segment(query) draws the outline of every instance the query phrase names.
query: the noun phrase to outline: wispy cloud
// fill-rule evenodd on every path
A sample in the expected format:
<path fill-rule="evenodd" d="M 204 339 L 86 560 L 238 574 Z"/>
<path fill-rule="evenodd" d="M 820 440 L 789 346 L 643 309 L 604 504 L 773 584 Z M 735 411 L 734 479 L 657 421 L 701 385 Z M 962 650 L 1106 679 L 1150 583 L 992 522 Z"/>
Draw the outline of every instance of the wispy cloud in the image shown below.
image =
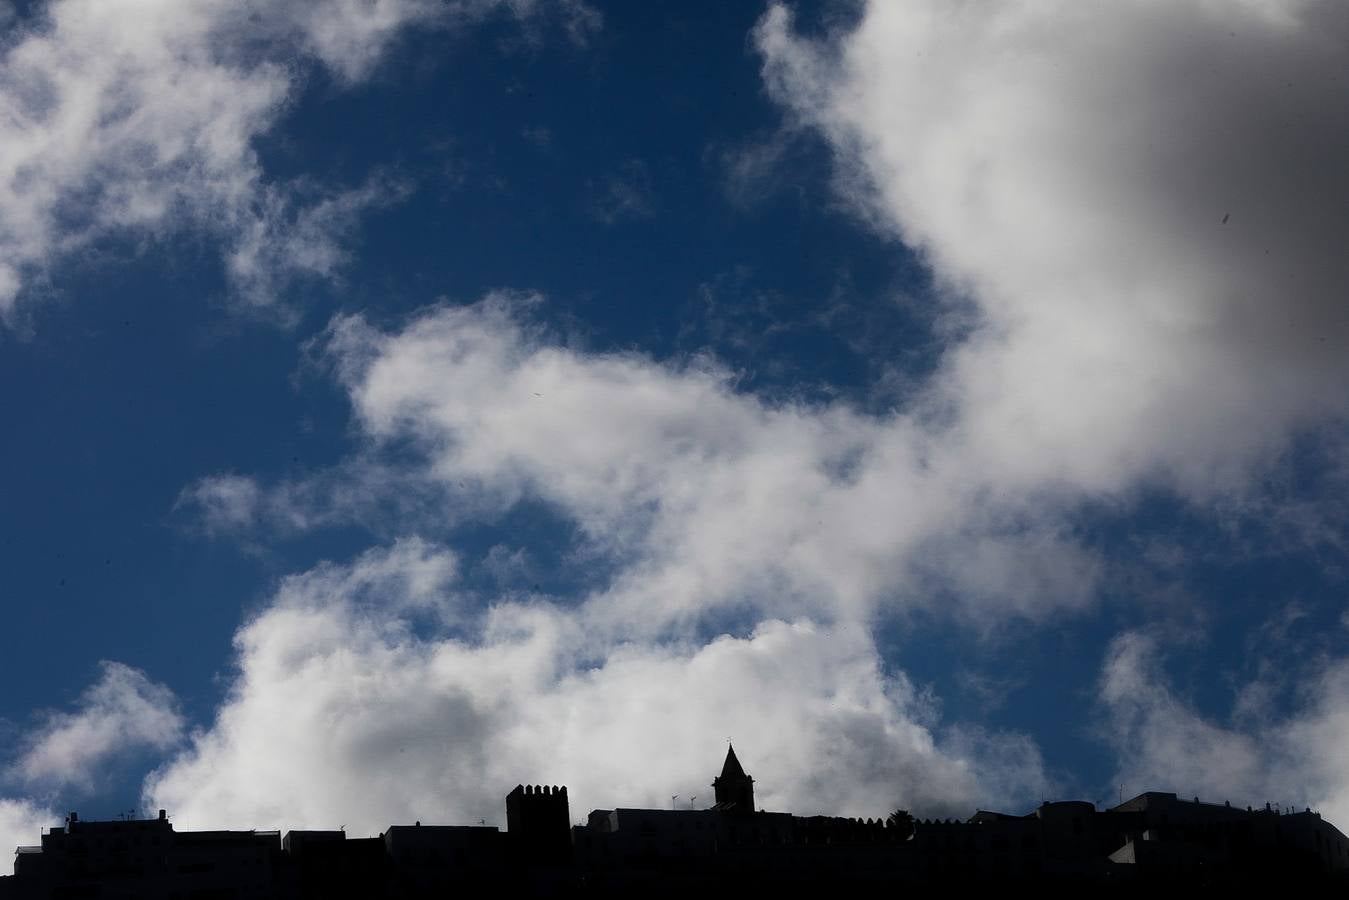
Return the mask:
<path fill-rule="evenodd" d="M 219 239 L 225 270 L 237 298 L 254 311 L 283 312 L 282 291 L 292 277 L 332 278 L 344 261 L 346 244 L 361 209 L 398 199 L 407 187 L 396 179 L 376 177 L 359 187 L 327 187 L 267 179 L 252 142 L 270 130 L 301 91 L 307 67 L 322 66 L 342 84 L 366 80 L 405 29 L 468 23 L 499 9 L 525 18 L 534 14 L 535 3 L 443 2 L 436 0 L 334 0 L 282 5 L 214 0 L 192 3 L 115 0 L 52 0 L 15 25 L 0 54 L 0 318 L 12 321 L 25 288 L 81 248 L 113 235 L 155 240 L 183 228 Z M 585 9 L 573 2 L 569 23 Z"/>
<path fill-rule="evenodd" d="M 1232 717 L 1204 715 L 1178 692 L 1165 672 L 1166 647 L 1151 635 L 1136 631 L 1120 634 L 1112 644 L 1103 667 L 1100 695 L 1105 715 L 1104 734 L 1120 760 L 1115 780 L 1132 788 L 1169 789 L 1211 800 L 1230 800 L 1240 805 L 1271 803 L 1277 806 L 1313 807 L 1335 822 L 1349 821 L 1349 774 L 1340 751 L 1349 733 L 1349 659 L 1326 660 L 1300 684 L 1300 705 L 1279 713 L 1236 702 Z M 1240 695 L 1247 697 L 1262 686 L 1258 680 L 1244 687 Z"/>
<path fill-rule="evenodd" d="M 639 160 L 628 160 L 615 172 L 608 173 L 591 184 L 590 211 L 595 218 L 606 225 L 613 225 L 619 222 L 646 219 L 655 215 L 657 207 L 656 196 L 646 164 Z"/>
<path fill-rule="evenodd" d="M 797 168 L 803 134 L 800 130 L 783 127 L 736 143 L 718 143 L 707 147 L 705 158 L 719 173 L 725 195 L 733 205 L 742 209 L 749 209 L 786 190 L 800 192 L 801 184 Z"/>
<path fill-rule="evenodd" d="M 103 661 L 99 679 L 82 694 L 73 712 L 52 711 L 46 714 L 39 726 L 23 737 L 18 757 L 5 772 L 7 780 L 15 781 L 31 791 L 50 791 L 71 788 L 88 790 L 94 786 L 101 766 L 126 754 L 141 751 L 168 752 L 182 739 L 185 723 L 172 690 L 151 680 L 141 671 L 117 662 Z"/>

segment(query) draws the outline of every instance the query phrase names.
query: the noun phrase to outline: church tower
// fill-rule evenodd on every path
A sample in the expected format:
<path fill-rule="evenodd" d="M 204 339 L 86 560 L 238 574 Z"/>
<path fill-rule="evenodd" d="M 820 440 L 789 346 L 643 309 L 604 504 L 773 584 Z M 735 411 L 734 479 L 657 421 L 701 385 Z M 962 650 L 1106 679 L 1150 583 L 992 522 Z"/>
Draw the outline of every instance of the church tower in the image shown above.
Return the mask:
<path fill-rule="evenodd" d="M 754 811 L 753 779 L 747 775 L 736 756 L 732 745 L 728 747 L 728 752 L 720 776 L 715 778 L 713 784 L 715 799 L 715 808 L 720 810 L 747 813 Z"/>

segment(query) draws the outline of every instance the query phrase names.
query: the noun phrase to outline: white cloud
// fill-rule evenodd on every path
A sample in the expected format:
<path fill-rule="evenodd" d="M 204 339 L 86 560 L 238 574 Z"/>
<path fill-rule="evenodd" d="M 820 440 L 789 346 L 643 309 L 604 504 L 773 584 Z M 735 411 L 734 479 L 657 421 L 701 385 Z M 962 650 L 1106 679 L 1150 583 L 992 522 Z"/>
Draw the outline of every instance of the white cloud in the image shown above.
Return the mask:
<path fill-rule="evenodd" d="M 953 414 L 982 467 L 998 469 L 1003 484 L 1060 480 L 1091 490 L 1115 490 L 1153 474 L 1196 496 L 1243 485 L 1248 466 L 1281 449 L 1289 430 L 1344 416 L 1349 338 L 1349 257 L 1341 247 L 1349 216 L 1340 200 L 1349 184 L 1349 122 L 1342 114 L 1349 90 L 1340 74 L 1349 66 L 1348 27 L 1335 2 L 1161 4 L 1139 0 L 1106 4 L 922 1 L 866 4 L 855 27 L 816 42 L 795 36 L 787 8 L 774 6 L 755 30 L 770 91 L 795 117 L 823 132 L 836 150 L 841 184 L 876 224 L 921 252 L 949 293 L 976 306 L 979 324 L 970 340 L 950 351 L 932 392 Z"/>
<path fill-rule="evenodd" d="M 919 252 L 931 267 L 947 302 L 973 322 L 969 336 L 949 348 L 923 399 L 948 426 L 944 442 L 995 498 L 1056 484 L 1067 496 L 1113 499 L 1144 482 L 1160 483 L 1185 495 L 1201 511 L 1247 517 L 1322 545 L 1339 543 L 1334 494 L 1309 501 L 1263 477 L 1300 432 L 1321 430 L 1327 481 L 1344 446 L 1349 377 L 1349 256 L 1341 246 L 1349 225 L 1349 119 L 1343 114 L 1349 95 L 1349 22 L 1334 1 L 1162 4 L 1141 0 L 1107 3 L 914 1 L 865 3 L 854 22 L 815 39 L 798 35 L 786 6 L 772 6 L 754 32 L 770 91 L 798 125 L 818 129 L 835 152 L 839 185 L 870 224 Z M 1333 748 L 1345 729 L 1344 664 L 1321 661 L 1324 674 L 1306 682 L 1300 712 L 1272 720 L 1265 684 L 1247 686 L 1233 722 L 1217 721 L 1170 689 L 1151 640 L 1131 633 L 1113 644 L 1101 685 L 1125 781 L 1140 788 L 1171 784 L 1184 793 L 1238 794 L 1321 806 L 1343 823 L 1349 774 Z M 966 557 L 979 545 L 965 540 L 952 555 Z"/>
<path fill-rule="evenodd" d="M 1110 716 L 1109 732 L 1121 764 L 1119 781 L 1132 786 L 1149 785 L 1149 789 L 1162 789 L 1169 784 L 1184 794 L 1197 794 L 1209 799 L 1243 798 L 1249 803 L 1252 795 L 1263 796 L 1267 774 L 1262 748 L 1255 740 L 1203 718 L 1167 688 L 1154 641 L 1139 633 L 1127 633 L 1114 640 L 1104 667 L 1101 695 Z"/>
<path fill-rule="evenodd" d="M 127 753 L 143 750 L 164 752 L 173 748 L 183 736 L 184 722 L 172 690 L 151 680 L 141 671 L 117 662 L 103 661 L 100 678 L 83 693 L 74 712 L 52 712 L 22 743 L 18 757 L 6 773 L 8 778 L 22 783 L 30 789 L 58 790 L 69 787 L 88 789 L 95 785 L 100 766 Z"/>
<path fill-rule="evenodd" d="M 22 846 L 35 846 L 39 844 L 43 828 L 60 822 L 60 818 L 53 812 L 27 800 L 0 797 L 0 876 L 11 874 L 15 848 Z"/>
<path fill-rule="evenodd" d="M 269 186 L 258 195 L 258 215 L 241 224 L 225 260 L 227 271 L 238 297 L 256 308 L 274 303 L 287 279 L 299 275 L 335 280 L 347 262 L 346 250 L 361 214 L 370 208 L 397 202 L 411 193 L 410 184 L 395 178 L 376 174 L 359 189 L 332 192 L 306 204 L 296 204 L 294 191 L 281 191 Z"/>
<path fill-rule="evenodd" d="M 375 443 L 417 448 L 421 478 L 483 514 L 500 514 L 523 497 L 539 499 L 577 525 L 589 550 L 617 561 L 618 570 L 608 592 L 591 600 L 597 618 L 616 630 L 654 631 L 741 609 L 771 615 L 865 618 L 880 605 L 923 603 L 936 585 L 958 578 L 961 598 L 972 610 L 998 608 L 1033 617 L 1087 600 L 1098 569 L 1053 514 L 1064 502 L 1047 491 L 1008 492 L 996 485 L 1000 473 L 968 470 L 964 450 L 909 416 L 866 417 L 844 404 L 769 403 L 735 391 L 732 374 L 706 359 L 666 366 L 633 354 L 594 355 L 556 345 L 528 323 L 529 299 L 497 294 L 474 306 L 429 310 L 395 334 L 376 331 L 356 316 L 333 324 L 329 350 L 352 398 L 362 430 Z"/>
<path fill-rule="evenodd" d="M 396 819 L 498 817 L 503 787 L 529 779 L 572 784 L 580 803 L 650 802 L 705 789 L 707 745 L 746 728 L 783 791 L 764 785 L 770 805 L 878 815 L 864 803 L 986 803 L 1038 793 L 1047 782 L 1032 742 L 958 727 L 938 737 L 929 711 L 903 678 L 883 676 L 869 632 L 878 613 L 922 604 L 957 610 L 981 625 L 1081 608 L 1093 598 L 1103 567 L 1067 524 L 1083 500 L 1115 501 L 1154 478 L 1200 502 L 1243 490 L 1294 431 L 1344 415 L 1349 257 L 1332 244 L 1343 234 L 1346 132 L 1341 107 L 1346 46 L 1324 2 L 1296 6 L 1116 3 L 1087 14 L 1080 5 L 916 3 L 868 5 L 856 27 L 815 44 L 796 37 L 782 8 L 771 9 L 756 32 L 773 94 L 836 147 L 841 183 L 872 218 L 926 255 L 950 304 L 967 304 L 975 324 L 904 411 L 869 416 L 843 403 L 772 402 L 737 391 L 734 374 L 706 358 L 668 362 L 565 346 L 532 324 L 529 298 L 495 295 L 474 306 L 434 308 L 387 332 L 353 316 L 332 323 L 328 352 L 354 406 L 364 449 L 336 477 L 346 499 L 332 503 L 308 482 L 261 489 L 265 521 L 319 522 L 375 510 L 387 475 L 381 447 L 413 459 L 393 483 L 422 485 L 444 504 L 415 510 L 412 525 L 503 515 L 521 500 L 537 501 L 579 529 L 578 558 L 606 573 L 604 585 L 564 605 L 526 598 L 501 599 L 476 626 L 447 598 L 431 634 L 409 613 L 382 616 L 346 599 L 344 566 L 297 578 L 238 637 L 241 676 L 217 723 L 149 784 L 150 796 L 204 824 L 340 824 L 364 809 L 366 831 Z M 1265 791 L 1300 781 L 1334 811 L 1345 795 L 1336 763 L 1204 718 L 1160 683 L 1146 644 L 1134 635 L 1115 645 L 1102 686 L 1130 782 L 1187 781 L 1186 791 Z M 1326 740 L 1341 736 L 1349 702 L 1326 680 L 1288 733 Z M 829 757 L 846 761 L 842 774 L 813 768 Z M 1004 780 L 989 759 L 1012 763 Z"/>
<path fill-rule="evenodd" d="M 277 11 L 268 13 L 283 27 L 294 28 L 305 49 L 320 59 L 340 77 L 350 82 L 361 80 L 379 63 L 386 50 L 407 26 L 434 24 L 446 16 L 447 4 L 433 0 L 327 0 L 319 3 L 283 4 Z M 478 15 L 495 5 L 489 1 L 461 5 L 459 12 Z"/>
<path fill-rule="evenodd" d="M 528 310 L 539 298 L 495 295 L 474 306 L 428 310 L 393 333 L 376 330 L 358 316 L 333 322 L 327 354 L 350 393 L 366 449 L 337 476 L 355 504 L 332 503 L 329 491 L 297 483 L 270 490 L 234 476 L 201 482 L 184 496 L 216 523 L 301 522 L 342 509 L 359 520 L 381 502 L 381 445 L 419 454 L 393 489 L 445 499 L 398 522 L 435 528 L 465 507 L 486 518 L 501 516 L 522 498 L 539 501 L 579 528 L 581 540 L 561 565 L 612 572 L 601 588 L 572 598 L 501 596 L 476 618 L 455 593 L 452 566 L 431 545 L 409 539 L 345 565 L 325 565 L 284 582 L 273 604 L 237 634 L 240 676 L 213 726 L 147 783 L 147 803 L 172 809 L 191 827 L 277 824 L 377 829 L 390 821 L 498 819 L 503 791 L 524 779 L 570 784 L 578 808 L 702 795 L 727 734 L 761 767 L 764 804 L 799 811 L 881 815 L 900 804 L 933 813 L 966 812 L 975 805 L 1019 805 L 1046 795 L 1049 781 L 1033 741 L 963 725 L 941 730 L 927 700 L 900 675 L 885 673 L 870 634 L 872 615 L 886 602 L 929 602 L 917 592 L 960 571 L 962 596 L 983 614 L 1001 606 L 1031 617 L 1082 598 L 1095 569 L 1026 499 L 990 496 L 988 486 L 947 469 L 929 434 L 913 420 L 862 416 L 844 405 L 772 404 L 735 392 L 732 375 L 706 360 L 666 366 L 633 354 L 591 354 L 560 346 L 531 324 Z M 401 572 L 430 569 L 422 604 L 411 610 Z M 961 557 L 959 542 L 978 543 L 983 552 Z M 1073 578 L 1047 576 L 1060 558 Z M 497 544 L 487 563 L 512 551 Z"/>
<path fill-rule="evenodd" d="M 1286 723 L 1286 731 L 1281 741 L 1295 753 L 1288 772 L 1279 772 L 1285 786 L 1301 786 L 1311 802 L 1340 827 L 1349 822 L 1349 766 L 1342 751 L 1349 739 L 1349 660 L 1340 660 L 1326 667 L 1307 687 L 1308 706 Z"/>
<path fill-rule="evenodd" d="M 294 99 L 315 60 L 345 83 L 367 78 L 399 35 L 412 26 L 441 26 L 472 21 L 500 8 L 520 17 L 534 14 L 533 4 L 484 2 L 449 4 L 436 0 L 337 0 L 276 4 L 245 0 L 53 0 L 14 28 L 0 53 L 0 316 L 11 320 L 26 284 L 92 241 L 110 235 L 158 238 L 183 227 L 219 236 L 227 271 L 239 299 L 251 307 L 277 309 L 278 292 L 296 275 L 332 277 L 344 260 L 343 243 L 361 209 L 400 198 L 406 186 L 378 176 L 362 187 L 343 191 L 267 180 L 252 145 L 255 138 L 269 131 Z"/>
<path fill-rule="evenodd" d="M 1133 789 L 1167 789 L 1213 801 L 1228 799 L 1238 805 L 1270 803 L 1314 808 L 1341 827 L 1349 822 L 1349 769 L 1341 749 L 1349 738 L 1349 660 L 1332 660 L 1301 687 L 1299 708 L 1285 711 L 1243 709 L 1242 699 L 1261 687 L 1258 681 L 1242 688 L 1229 721 L 1201 714 L 1192 703 L 1176 693 L 1163 667 L 1164 651 L 1156 640 L 1140 632 L 1126 632 L 1113 641 L 1104 666 L 1101 683 L 1101 699 L 1106 715 L 1106 733 L 1118 758 L 1117 781 Z"/>
<path fill-rule="evenodd" d="M 1035 747 L 1017 736 L 957 733 L 948 748 L 936 735 L 928 706 L 902 676 L 886 675 L 865 630 L 766 620 L 746 637 L 697 642 L 599 644 L 587 633 L 585 612 L 521 600 L 496 602 L 472 628 L 425 631 L 409 611 L 453 592 L 442 553 L 423 543 L 405 541 L 344 566 L 327 565 L 283 582 L 272 604 L 237 633 L 238 677 L 212 728 L 194 736 L 192 748 L 148 779 L 147 804 L 171 809 L 182 827 L 347 827 L 352 833 L 373 833 L 392 822 L 500 820 L 504 794 L 518 782 L 568 783 L 576 819 L 603 804 L 666 804 L 671 793 L 710 803 L 710 782 L 730 735 L 759 782 L 759 801 L 769 808 L 881 816 L 900 804 L 933 812 L 966 811 L 977 802 L 1018 802 L 1041 791 L 1046 779 Z"/>
<path fill-rule="evenodd" d="M 380 334 L 355 318 L 335 323 L 333 346 L 363 428 L 378 443 L 414 438 L 429 479 L 476 509 L 541 498 L 578 524 L 589 542 L 625 560 L 609 598 L 615 622 L 665 625 L 712 609 L 862 616 L 879 606 L 955 595 L 960 607 L 1037 616 L 1086 603 L 1102 573 L 1066 522 L 1083 499 L 1125 500 L 1140 483 L 1160 479 L 1199 502 L 1262 489 L 1251 473 L 1274 459 L 1296 429 L 1340 421 L 1347 393 L 1346 336 L 1334 309 L 1349 289 L 1349 265 L 1318 228 L 1335 221 L 1343 158 L 1308 147 L 1340 147 L 1349 137 L 1310 115 L 1265 138 L 1285 108 L 1257 89 L 1273 71 L 1315 82 L 1295 103 L 1328 107 L 1344 44 L 1324 41 L 1312 25 L 1325 7 L 1310 2 L 1285 17 L 1249 4 L 1219 18 L 1209 7 L 1114 3 L 1102 23 L 1064 5 L 1051 15 L 1016 3 L 959 7 L 883 4 L 867 7 L 856 28 L 816 44 L 797 39 L 783 8 L 772 8 L 755 32 L 774 96 L 834 142 L 843 179 L 880 223 L 923 252 L 953 301 L 973 304 L 975 326 L 902 413 L 868 417 L 844 405 L 773 404 L 736 392 L 733 374 L 704 359 L 663 365 L 634 355 L 588 355 L 532 331 L 518 301 L 428 312 L 395 334 Z M 1156 68 L 1203 71 L 1180 93 L 1158 86 Z M 1224 193 L 1258 160 L 1240 207 Z M 1268 48 L 1271 69 L 1250 69 L 1251 48 Z M 1325 164 L 1292 165 L 1303 151 Z"/>

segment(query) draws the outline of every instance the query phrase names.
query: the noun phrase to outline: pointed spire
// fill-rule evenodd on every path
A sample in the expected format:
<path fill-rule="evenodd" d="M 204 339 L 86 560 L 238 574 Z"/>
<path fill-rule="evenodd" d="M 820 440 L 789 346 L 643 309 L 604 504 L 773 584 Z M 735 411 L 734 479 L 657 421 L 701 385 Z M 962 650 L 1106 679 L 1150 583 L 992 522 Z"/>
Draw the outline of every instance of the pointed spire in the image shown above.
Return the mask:
<path fill-rule="evenodd" d="M 754 781 L 744 770 L 737 757 L 732 746 L 728 743 L 728 750 L 721 774 L 713 782 L 716 801 L 716 808 L 725 812 L 750 813 L 755 811 L 754 794 Z"/>
<path fill-rule="evenodd" d="M 742 780 L 746 778 L 746 774 L 734 752 L 733 745 L 728 744 L 728 752 L 720 775 L 720 779 L 725 780 Z"/>

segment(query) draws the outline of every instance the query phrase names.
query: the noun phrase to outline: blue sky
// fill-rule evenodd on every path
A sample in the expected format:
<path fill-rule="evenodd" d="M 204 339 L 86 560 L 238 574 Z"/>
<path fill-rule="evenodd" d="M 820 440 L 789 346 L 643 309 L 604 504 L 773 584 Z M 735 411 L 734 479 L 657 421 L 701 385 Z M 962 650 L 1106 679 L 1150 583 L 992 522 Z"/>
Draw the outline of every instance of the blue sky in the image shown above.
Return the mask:
<path fill-rule="evenodd" d="M 1346 34 L 1333 3 L 1137 4 L 618 4 L 331 0 L 307 4 L 57 0 L 0 6 L 0 414 L 0 598 L 6 615 L 0 664 L 0 839 L 29 844 L 67 808 L 92 818 L 166 805 L 181 827 L 337 827 L 368 833 L 402 820 L 492 821 L 515 782 L 567 783 L 579 807 L 663 802 L 703 790 L 730 734 L 771 808 L 874 816 L 901 805 L 934 815 L 1150 789 L 1310 806 L 1349 820 L 1349 770 L 1335 750 L 1349 734 L 1349 623 L 1344 602 L 1346 447 Z"/>

